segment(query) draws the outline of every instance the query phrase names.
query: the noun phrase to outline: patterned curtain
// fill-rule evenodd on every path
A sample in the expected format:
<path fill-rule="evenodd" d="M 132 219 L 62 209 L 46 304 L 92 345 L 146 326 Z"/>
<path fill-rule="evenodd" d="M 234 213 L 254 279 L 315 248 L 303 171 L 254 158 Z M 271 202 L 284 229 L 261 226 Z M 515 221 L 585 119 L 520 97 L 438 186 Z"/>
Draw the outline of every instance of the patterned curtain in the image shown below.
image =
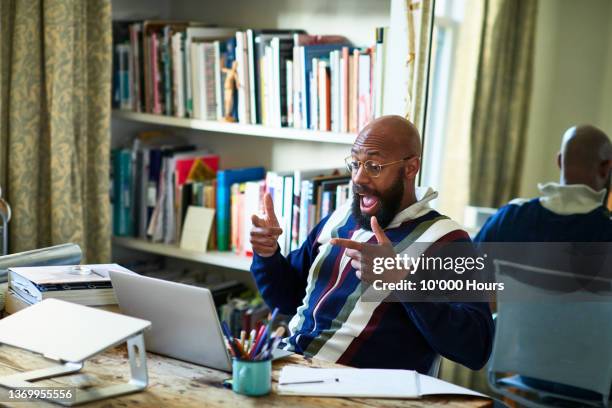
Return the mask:
<path fill-rule="evenodd" d="M 470 205 L 489 207 L 500 207 L 518 194 L 522 169 L 531 92 L 534 54 L 534 43 L 537 7 L 537 0 L 486 0 L 475 97 L 472 117 L 470 193 Z"/>
<path fill-rule="evenodd" d="M 407 17 L 408 45 L 408 54 L 406 62 L 408 71 L 408 90 L 407 97 L 406 118 L 412 121 L 422 132 L 425 108 L 425 99 L 428 65 L 428 60 L 431 38 L 431 30 L 433 19 L 433 15 L 432 0 L 408 0 L 406 5 Z"/>
<path fill-rule="evenodd" d="M 110 254 L 109 154 L 110 146 L 110 96 L 112 56 L 111 0 L 1 0 L 0 118 L 0 182 L 13 211 L 10 227 L 10 253 L 69 242 L 81 245 L 86 262 L 109 262 Z"/>

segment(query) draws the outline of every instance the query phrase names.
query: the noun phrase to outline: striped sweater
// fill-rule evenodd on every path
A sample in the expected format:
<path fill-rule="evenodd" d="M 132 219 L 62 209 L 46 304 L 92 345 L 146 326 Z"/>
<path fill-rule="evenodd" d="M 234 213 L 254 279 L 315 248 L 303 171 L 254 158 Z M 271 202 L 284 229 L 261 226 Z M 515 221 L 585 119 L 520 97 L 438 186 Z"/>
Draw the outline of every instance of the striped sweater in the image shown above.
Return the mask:
<path fill-rule="evenodd" d="M 347 238 L 362 242 L 376 242 L 372 232 L 359 228 L 351 214 L 350 203 L 339 208 L 315 227 L 301 247 L 284 258 L 279 252 L 266 259 L 255 254 L 251 269 L 263 298 L 270 307 L 278 307 L 282 313 L 293 316 L 290 322 L 291 335 L 288 340 L 289 348 L 305 355 L 358 367 L 415 369 L 426 374 L 437 354 L 458 362 L 472 369 L 479 369 L 485 364 L 491 351 L 493 326 L 490 310 L 486 303 L 434 303 L 360 302 L 360 283 L 343 248 L 328 244 L 333 237 Z M 424 195 L 421 200 L 397 214 L 385 231 L 398 253 L 402 253 L 412 242 L 468 241 L 469 237 L 457 224 L 429 207 L 428 202 L 438 195 L 433 190 L 419 190 L 416 195 Z"/>

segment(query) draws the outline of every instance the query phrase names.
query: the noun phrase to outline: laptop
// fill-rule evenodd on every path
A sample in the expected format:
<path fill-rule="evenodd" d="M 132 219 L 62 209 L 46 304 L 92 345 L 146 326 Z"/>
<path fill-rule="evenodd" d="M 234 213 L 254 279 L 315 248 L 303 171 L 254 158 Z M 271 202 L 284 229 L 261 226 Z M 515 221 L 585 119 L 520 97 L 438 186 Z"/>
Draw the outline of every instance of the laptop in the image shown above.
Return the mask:
<path fill-rule="evenodd" d="M 150 330 L 145 331 L 146 350 L 181 360 L 229 372 L 232 368 L 232 362 L 224 340 L 212 295 L 209 289 L 118 271 L 109 271 L 111 280 L 119 306 L 123 314 L 147 320 L 152 323 Z M 273 351 L 273 360 L 293 353 L 278 349 Z"/>

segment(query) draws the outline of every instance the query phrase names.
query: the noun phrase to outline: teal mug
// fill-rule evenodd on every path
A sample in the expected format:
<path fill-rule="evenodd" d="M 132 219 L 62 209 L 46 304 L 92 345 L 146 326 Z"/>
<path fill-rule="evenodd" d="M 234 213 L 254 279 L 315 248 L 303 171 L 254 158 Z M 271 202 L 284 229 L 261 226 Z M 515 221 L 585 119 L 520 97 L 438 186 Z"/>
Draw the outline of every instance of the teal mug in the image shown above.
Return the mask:
<path fill-rule="evenodd" d="M 232 368 L 233 366 L 232 388 L 234 392 L 249 396 L 260 396 L 268 394 L 271 389 L 271 359 L 265 360 L 241 360 L 234 358 Z"/>

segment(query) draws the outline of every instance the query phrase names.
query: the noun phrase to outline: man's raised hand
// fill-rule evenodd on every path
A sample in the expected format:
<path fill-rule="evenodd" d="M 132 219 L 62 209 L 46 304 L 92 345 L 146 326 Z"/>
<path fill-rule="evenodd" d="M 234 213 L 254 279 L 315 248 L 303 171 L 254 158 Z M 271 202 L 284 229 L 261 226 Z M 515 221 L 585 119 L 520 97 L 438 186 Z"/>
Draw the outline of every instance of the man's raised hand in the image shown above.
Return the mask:
<path fill-rule="evenodd" d="M 253 226 L 250 233 L 250 242 L 254 252 L 263 257 L 268 257 L 273 255 L 276 251 L 278 247 L 278 237 L 282 234 L 282 230 L 276 217 L 274 210 L 272 199 L 269 193 L 264 194 L 264 214 L 262 218 L 254 214 L 251 216 Z"/>
<path fill-rule="evenodd" d="M 371 229 L 375 236 L 378 245 L 371 244 L 340 238 L 334 238 L 329 242 L 333 245 L 341 246 L 345 248 L 345 255 L 351 258 L 351 265 L 356 271 L 356 276 L 360 279 L 370 282 L 374 277 L 372 271 L 374 258 L 381 257 L 394 257 L 396 254 L 391 242 L 387 237 L 377 221 L 376 217 L 371 217 Z"/>

